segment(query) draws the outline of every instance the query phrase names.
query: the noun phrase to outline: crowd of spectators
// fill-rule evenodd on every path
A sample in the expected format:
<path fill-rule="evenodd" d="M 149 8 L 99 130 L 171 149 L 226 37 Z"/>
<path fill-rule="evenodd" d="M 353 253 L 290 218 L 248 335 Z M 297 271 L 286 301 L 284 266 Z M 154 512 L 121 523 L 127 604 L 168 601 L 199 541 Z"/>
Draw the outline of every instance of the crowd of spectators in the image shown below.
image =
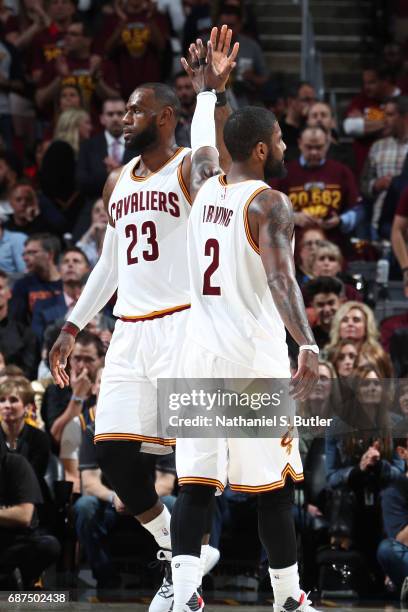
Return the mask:
<path fill-rule="evenodd" d="M 71 519 L 79 542 L 99 588 L 121 584 L 109 550 L 109 535 L 126 510 L 99 470 L 92 442 L 100 375 L 114 325 L 111 302 L 78 336 L 70 361 L 70 387 L 61 389 L 52 383 L 47 356 L 60 327 L 79 298 L 88 274 L 99 258 L 108 221 L 101 197 L 107 175 L 134 156 L 124 145 L 121 122 L 129 93 L 142 82 L 163 81 L 173 84 L 182 108 L 176 132 L 177 144 L 188 147 L 196 97 L 188 77 L 179 70 L 179 58 L 198 35 L 206 39 L 213 25 L 228 24 L 241 48 L 228 93 L 232 109 L 247 104 L 263 104 L 276 113 L 286 145 L 287 174 L 270 184 L 288 195 L 295 211 L 297 277 L 321 354 L 320 381 L 311 398 L 298 409 L 306 416 L 335 414 L 335 426 L 328 436 L 301 434 L 306 479 L 301 498 L 302 516 L 298 523 L 306 553 L 318 560 L 317 543 L 339 553 L 355 550 L 368 561 L 367 584 L 400 590 L 408 573 L 408 383 L 408 358 L 392 350 L 403 327 L 408 330 L 408 302 L 406 312 L 381 322 L 367 303 L 369 286 L 350 272 L 349 262 L 388 259 L 391 273 L 408 298 L 408 80 L 406 16 L 402 0 L 388 16 L 392 38 L 378 49 L 378 57 L 361 69 L 361 92 L 351 100 L 344 116 L 339 117 L 327 101 L 319 99 L 312 83 L 298 81 L 285 87 L 269 72 L 259 38 L 253 3 L 242 0 L 18 0 L 0 1 L 0 585 L 34 587 L 46 567 L 61 559 L 63 546 L 41 508 L 51 502 L 45 474 L 57 456 L 72 490 Z M 222 548 L 222 533 L 249 498 L 228 491 L 218 502 L 211 543 Z M 160 494 L 171 509 L 177 489 L 173 456 L 150 463 Z M 325 467 L 319 494 L 311 493 L 320 463 Z M 309 577 L 310 587 L 323 586 L 318 575 Z M 288 338 L 290 357 L 296 361 L 296 345 Z"/>

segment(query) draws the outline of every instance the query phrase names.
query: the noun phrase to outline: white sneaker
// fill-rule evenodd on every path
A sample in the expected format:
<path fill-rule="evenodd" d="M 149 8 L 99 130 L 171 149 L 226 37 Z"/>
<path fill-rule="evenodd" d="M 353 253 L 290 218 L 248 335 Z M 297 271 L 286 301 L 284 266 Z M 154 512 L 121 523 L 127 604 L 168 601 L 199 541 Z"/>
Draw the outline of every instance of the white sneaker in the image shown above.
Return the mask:
<path fill-rule="evenodd" d="M 157 559 L 162 563 L 164 571 L 164 576 L 163 581 L 160 587 L 149 606 L 149 612 L 169 612 L 173 603 L 174 594 L 172 578 L 171 563 L 172 553 L 168 550 L 159 550 L 157 554 Z"/>
<path fill-rule="evenodd" d="M 220 558 L 220 551 L 217 549 L 211 546 L 210 545 L 207 552 L 206 561 L 204 567 L 203 576 L 207 575 L 215 566 L 218 562 Z"/>
<path fill-rule="evenodd" d="M 288 597 L 283 605 L 274 605 L 274 612 L 318 612 L 318 610 L 310 605 L 312 602 L 306 598 L 309 596 L 303 591 L 301 591 L 301 595 L 298 601 L 291 597 Z"/>

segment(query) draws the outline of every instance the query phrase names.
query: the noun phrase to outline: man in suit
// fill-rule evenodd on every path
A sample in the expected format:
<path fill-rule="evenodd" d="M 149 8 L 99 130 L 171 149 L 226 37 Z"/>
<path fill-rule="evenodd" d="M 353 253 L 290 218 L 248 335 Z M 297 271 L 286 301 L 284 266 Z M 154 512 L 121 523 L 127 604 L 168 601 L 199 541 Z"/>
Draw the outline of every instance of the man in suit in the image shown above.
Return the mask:
<path fill-rule="evenodd" d="M 47 299 L 37 301 L 34 307 L 33 313 L 32 328 L 41 344 L 42 344 L 45 331 L 48 325 L 53 324 L 57 320 L 65 317 L 77 301 L 82 290 L 84 277 L 88 274 L 90 268 L 88 259 L 84 253 L 77 247 L 71 247 L 64 252 L 60 261 L 60 271 L 62 283 L 62 293 Z"/>
<path fill-rule="evenodd" d="M 105 131 L 99 133 L 83 142 L 80 148 L 77 169 L 77 180 L 80 190 L 87 198 L 93 202 L 102 196 L 103 186 L 110 172 L 130 160 L 134 156 L 129 150 L 125 151 L 122 118 L 125 113 L 125 102 L 119 98 L 111 98 L 104 101 L 100 118 L 100 122 Z"/>

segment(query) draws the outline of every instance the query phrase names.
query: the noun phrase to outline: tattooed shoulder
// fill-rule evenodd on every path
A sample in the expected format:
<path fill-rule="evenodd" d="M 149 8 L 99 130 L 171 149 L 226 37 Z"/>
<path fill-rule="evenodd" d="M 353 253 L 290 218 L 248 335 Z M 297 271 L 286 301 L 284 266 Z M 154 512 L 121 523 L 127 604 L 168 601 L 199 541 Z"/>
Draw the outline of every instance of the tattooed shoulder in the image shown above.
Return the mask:
<path fill-rule="evenodd" d="M 265 224 L 271 241 L 271 246 L 282 246 L 282 243 L 292 239 L 294 228 L 294 217 L 292 205 L 288 197 L 280 192 L 271 189 L 260 193 L 255 200 L 257 212 L 262 218 L 261 224 Z"/>

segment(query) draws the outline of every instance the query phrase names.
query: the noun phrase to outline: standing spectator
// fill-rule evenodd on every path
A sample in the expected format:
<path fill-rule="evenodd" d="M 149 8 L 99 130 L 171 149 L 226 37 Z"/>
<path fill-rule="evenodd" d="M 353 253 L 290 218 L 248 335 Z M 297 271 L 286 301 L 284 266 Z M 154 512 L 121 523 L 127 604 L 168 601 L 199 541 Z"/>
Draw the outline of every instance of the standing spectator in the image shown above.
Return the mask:
<path fill-rule="evenodd" d="M 235 71 L 235 78 L 233 84 L 233 91 L 240 106 L 260 100 L 260 90 L 267 81 L 269 74 L 263 53 L 261 47 L 254 39 L 250 38 L 242 33 L 242 22 L 241 7 L 225 5 L 221 7 L 218 19 L 218 24 L 220 27 L 225 24 L 232 29 L 233 35 L 232 43 L 239 42 L 240 48 Z"/>
<path fill-rule="evenodd" d="M 52 103 L 62 84 L 77 84 L 81 90 L 85 107 L 96 114 L 98 103 L 109 97 L 118 95 L 116 75 L 114 67 L 110 62 L 104 61 L 97 55 L 91 55 L 92 32 L 87 24 L 79 18 L 69 23 L 65 36 L 64 52 L 51 62 L 47 64 L 36 92 L 36 102 L 38 106 L 48 117 L 52 116 Z"/>
<path fill-rule="evenodd" d="M 317 101 L 309 106 L 307 117 L 307 125 L 311 127 L 319 126 L 324 128 L 329 135 L 330 139 L 330 145 L 327 154 L 327 159 L 333 159 L 346 165 L 354 172 L 355 168 L 355 162 L 353 150 L 351 146 L 347 144 L 339 142 L 339 135 L 336 127 L 332 109 L 328 103 Z M 284 158 L 289 159 L 286 153 Z"/>
<path fill-rule="evenodd" d="M 62 54 L 63 50 L 65 33 L 68 27 L 71 23 L 76 10 L 76 4 L 75 0 L 47 0 L 46 7 L 47 13 L 50 19 L 50 23 L 43 28 L 34 38 L 31 46 L 33 50 L 32 65 L 32 76 L 36 84 L 40 82 L 43 72 L 49 63 L 53 61 Z"/>
<path fill-rule="evenodd" d="M 9 286 L 9 280 L 7 275 L 4 271 L 0 270 L 0 350 L 8 364 L 13 364 L 20 367 L 28 378 L 32 379 L 36 377 L 36 368 L 39 356 L 36 338 L 30 327 L 22 321 L 13 319 L 9 314 L 9 301 L 12 295 Z"/>
<path fill-rule="evenodd" d="M 4 442 L 0 438 L 0 574 L 10 573 L 17 568 L 21 570 L 24 589 L 32 589 L 36 581 L 44 570 L 58 559 L 61 547 L 55 537 L 39 533 L 36 506 L 43 501 L 37 478 L 31 466 L 24 457 L 16 453 L 9 452 Z"/>
<path fill-rule="evenodd" d="M 285 119 L 280 124 L 283 139 L 288 149 L 287 153 L 293 159 L 296 155 L 298 151 L 298 142 L 301 131 L 305 124 L 310 106 L 316 102 L 317 97 L 314 87 L 308 82 L 300 82 L 289 89 L 286 97 L 287 111 Z"/>
<path fill-rule="evenodd" d="M 175 137 L 176 135 L 176 143 L 180 146 L 190 147 L 190 135 L 191 123 L 196 104 L 196 95 L 191 80 L 185 72 L 178 72 L 174 78 L 174 85 L 176 94 L 179 99 L 181 107 L 181 111 L 176 128 Z"/>
<path fill-rule="evenodd" d="M 0 40 L 0 133 L 7 150 L 13 150 L 13 136 L 14 138 L 12 119 L 12 113 L 10 95 L 12 93 L 22 93 L 24 88 L 23 81 L 23 71 L 18 54 L 14 46 L 7 42 L 1 37 Z"/>
<path fill-rule="evenodd" d="M 100 116 L 100 122 L 105 130 L 81 142 L 80 146 L 76 173 L 77 183 L 83 195 L 93 202 L 102 196 L 103 187 L 110 172 L 121 165 L 127 163 L 133 156 L 131 149 L 124 149 L 123 126 L 122 120 L 125 113 L 125 102 L 119 97 L 106 99 L 102 106 L 102 112 Z"/>
<path fill-rule="evenodd" d="M 72 309 L 81 294 L 85 276 L 89 273 L 89 262 L 85 254 L 77 247 L 70 247 L 62 254 L 59 267 L 62 283 L 62 292 L 47 299 L 42 299 L 37 301 L 33 309 L 32 328 L 38 339 L 40 346 L 42 346 L 45 331 L 48 326 L 55 323 L 58 319 L 64 319 Z"/>
<path fill-rule="evenodd" d="M 84 252 L 88 259 L 91 269 L 95 266 L 101 253 L 108 222 L 108 216 L 102 198 L 100 198 L 93 204 L 92 211 L 91 225 L 87 232 L 83 235 L 77 243 L 77 246 Z"/>
<path fill-rule="evenodd" d="M 39 174 L 40 184 L 44 194 L 54 202 L 64 214 L 67 226 L 71 230 L 79 212 L 80 204 L 80 196 L 75 179 L 77 159 L 81 143 L 90 137 L 92 127 L 89 114 L 83 110 L 71 109 L 63 112 L 60 116 L 57 123 L 53 141 L 48 148 L 43 158 Z"/>
<path fill-rule="evenodd" d="M 406 187 L 402 194 L 397 206 L 391 232 L 391 238 L 392 248 L 400 266 L 403 274 L 404 291 L 407 298 L 408 296 L 408 215 L 408 187 Z"/>
<path fill-rule="evenodd" d="M 46 232 L 62 234 L 66 224 L 64 217 L 48 198 L 41 194 L 37 194 L 33 187 L 28 180 L 21 180 L 14 185 L 10 192 L 10 205 L 12 214 L 4 225 L 5 229 L 11 233 L 19 232 L 23 232 L 28 235 L 41 232 Z"/>
<path fill-rule="evenodd" d="M 347 245 L 344 232 L 350 232 L 356 225 L 358 218 L 351 209 L 358 203 L 359 195 L 355 179 L 350 169 L 339 162 L 327 159 L 327 153 L 330 143 L 328 135 L 323 128 L 319 127 L 312 128 L 306 127 L 301 134 L 299 141 L 300 155 L 299 159 L 287 163 L 287 177 L 277 181 L 277 188 L 287 194 L 292 202 L 295 213 L 294 218 L 296 227 L 309 227 L 315 225 L 321 226 L 326 232 L 328 239 L 337 244 Z"/>
<path fill-rule="evenodd" d="M 400 174 L 406 157 L 408 153 L 408 96 L 400 96 L 387 102 L 384 111 L 384 130 L 387 136 L 374 143 L 370 149 L 364 168 L 361 180 L 362 193 L 368 198 L 374 199 L 373 213 L 371 221 L 375 238 L 378 231 L 380 219 L 386 194 L 393 177 Z"/>
<path fill-rule="evenodd" d="M 129 0 L 125 3 L 119 0 L 115 5 L 115 14 L 106 16 L 96 46 L 99 53 L 107 56 L 114 61 L 117 71 L 122 97 L 127 100 L 134 89 L 139 85 L 145 82 L 154 82 L 162 80 L 161 62 L 169 35 L 166 17 L 158 13 L 152 1 L 136 0 Z"/>
<path fill-rule="evenodd" d="M 310 300 L 310 304 L 315 311 L 317 319 L 315 324 L 312 329 L 316 342 L 321 349 L 329 342 L 331 324 L 334 316 L 344 299 L 344 286 L 340 279 L 329 276 L 321 276 L 308 282 L 303 288 L 304 295 Z"/>
<path fill-rule="evenodd" d="M 26 458 L 29 462 L 41 484 L 45 475 L 50 455 L 50 443 L 47 434 L 26 421 L 30 411 L 34 404 L 34 392 L 28 380 L 19 378 L 7 380 L 0 384 L 0 435 L 10 450 L 17 452 Z"/>
<path fill-rule="evenodd" d="M 12 317 L 21 323 L 30 324 L 35 302 L 39 299 L 46 299 L 62 292 L 62 283 L 57 266 L 60 249 L 60 241 L 54 236 L 45 233 L 43 234 L 34 234 L 27 240 L 23 256 L 28 274 L 16 282 L 13 288 L 13 294 L 10 306 L 10 312 Z"/>
<path fill-rule="evenodd" d="M 376 65 L 365 67 L 362 73 L 363 88 L 360 94 L 353 98 L 348 108 L 343 124 L 343 128 L 346 134 L 354 138 L 353 145 L 355 154 L 357 175 L 359 176 L 363 168 L 366 157 L 373 142 L 381 137 L 385 126 L 383 104 L 386 99 L 401 94 L 400 90 L 392 82 L 392 78 L 388 70 Z"/>

